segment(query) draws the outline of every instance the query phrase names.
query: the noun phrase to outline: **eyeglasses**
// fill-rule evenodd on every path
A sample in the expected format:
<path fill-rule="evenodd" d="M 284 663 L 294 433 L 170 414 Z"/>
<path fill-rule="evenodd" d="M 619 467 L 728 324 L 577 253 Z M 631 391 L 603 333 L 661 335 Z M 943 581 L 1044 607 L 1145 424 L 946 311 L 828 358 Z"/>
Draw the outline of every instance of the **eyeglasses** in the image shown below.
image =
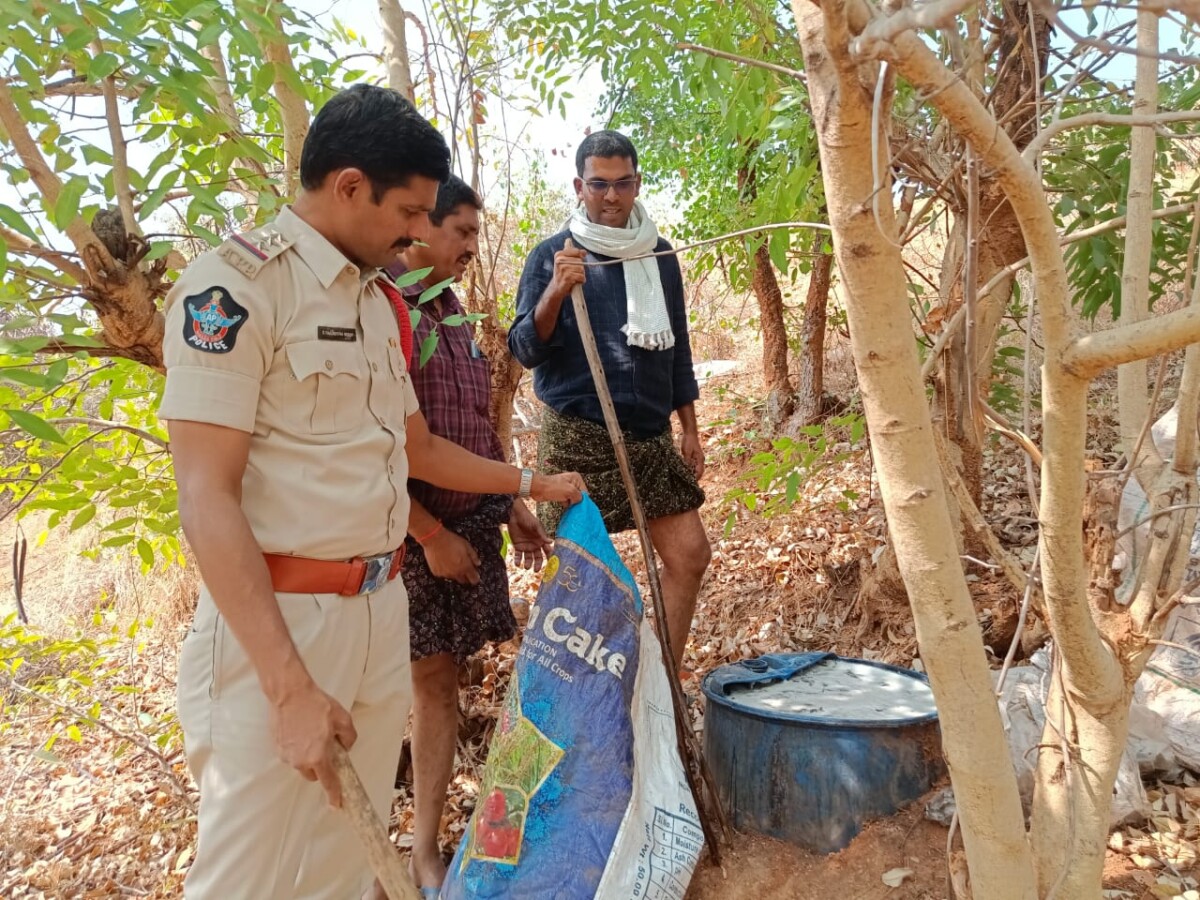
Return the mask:
<path fill-rule="evenodd" d="M 584 183 L 592 194 L 599 197 L 607 195 L 610 189 L 615 190 L 618 195 L 627 196 L 633 193 L 637 185 L 637 177 L 633 176 L 614 181 L 609 181 L 598 179 L 589 180 Z"/>

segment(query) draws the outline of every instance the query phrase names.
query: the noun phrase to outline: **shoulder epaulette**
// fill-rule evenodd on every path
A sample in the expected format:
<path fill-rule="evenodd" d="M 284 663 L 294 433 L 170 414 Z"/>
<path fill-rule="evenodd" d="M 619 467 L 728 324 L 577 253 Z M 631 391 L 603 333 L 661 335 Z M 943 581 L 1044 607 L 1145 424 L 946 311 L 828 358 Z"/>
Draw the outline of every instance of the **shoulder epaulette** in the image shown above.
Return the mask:
<path fill-rule="evenodd" d="M 267 225 L 242 234 L 230 236 L 218 249 L 218 255 L 252 281 L 267 263 L 287 250 L 294 243 L 272 225 Z"/>

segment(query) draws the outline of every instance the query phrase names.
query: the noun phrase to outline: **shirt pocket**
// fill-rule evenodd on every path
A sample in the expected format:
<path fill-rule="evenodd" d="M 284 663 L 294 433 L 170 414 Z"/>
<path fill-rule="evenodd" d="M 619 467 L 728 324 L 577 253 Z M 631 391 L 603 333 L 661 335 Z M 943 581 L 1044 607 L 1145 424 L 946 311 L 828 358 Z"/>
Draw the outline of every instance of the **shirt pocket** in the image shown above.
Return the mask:
<path fill-rule="evenodd" d="M 474 407 L 477 412 L 490 421 L 490 407 L 491 368 L 489 361 L 485 355 L 477 358 L 471 356 L 463 363 L 464 369 L 461 384 L 466 404 Z"/>
<path fill-rule="evenodd" d="M 285 417 L 298 431 L 315 434 L 331 434 L 352 430 L 360 424 L 367 409 L 369 380 L 366 376 L 366 360 L 358 343 L 342 343 L 316 340 L 288 344 L 285 349 L 294 380 L 294 391 L 284 411 Z"/>

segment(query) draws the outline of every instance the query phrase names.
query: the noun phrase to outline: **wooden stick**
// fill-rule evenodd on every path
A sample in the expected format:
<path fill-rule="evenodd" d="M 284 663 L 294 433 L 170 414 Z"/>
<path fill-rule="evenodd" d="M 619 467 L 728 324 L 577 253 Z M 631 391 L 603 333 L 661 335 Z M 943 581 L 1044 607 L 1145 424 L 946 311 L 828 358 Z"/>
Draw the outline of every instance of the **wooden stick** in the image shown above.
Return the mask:
<path fill-rule="evenodd" d="M 370 866 L 387 896 L 392 900 L 421 900 L 420 894 L 409 875 L 397 849 L 390 840 L 385 825 L 380 821 L 344 747 L 335 740 L 333 752 L 333 763 L 342 790 L 342 809 L 349 818 L 352 827 L 366 850 Z"/>
<path fill-rule="evenodd" d="M 607 382 L 587 308 L 582 286 L 576 285 L 572 290 L 572 303 L 580 334 L 628 498 L 646 566 L 655 614 L 654 622 L 671 691 L 678 746 L 689 787 L 698 804 L 709 806 L 728 836 L 730 827 L 717 795 L 714 782 L 689 723 L 682 691 L 674 665 L 674 655 L 668 627 L 656 559 L 647 521 L 630 465 L 622 433 Z M 719 844 L 707 814 L 700 814 L 701 825 L 714 862 L 720 866 Z M 707 787 L 708 805 L 696 782 L 697 770 Z"/>

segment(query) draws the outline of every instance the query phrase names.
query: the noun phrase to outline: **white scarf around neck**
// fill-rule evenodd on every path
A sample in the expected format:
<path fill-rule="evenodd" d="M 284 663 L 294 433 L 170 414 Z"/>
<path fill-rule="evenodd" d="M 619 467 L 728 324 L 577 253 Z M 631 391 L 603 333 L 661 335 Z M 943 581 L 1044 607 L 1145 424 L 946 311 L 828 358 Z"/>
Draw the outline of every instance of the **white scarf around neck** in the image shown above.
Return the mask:
<path fill-rule="evenodd" d="M 582 205 L 573 212 L 569 224 L 572 236 L 580 246 L 599 255 L 628 260 L 622 263 L 627 299 L 627 323 L 621 330 L 626 335 L 628 345 L 654 350 L 664 350 L 673 347 L 675 340 L 671 325 L 656 258 L 628 259 L 654 251 L 658 240 L 658 230 L 640 202 L 636 200 L 628 222 L 625 228 L 615 228 L 590 222 Z"/>

